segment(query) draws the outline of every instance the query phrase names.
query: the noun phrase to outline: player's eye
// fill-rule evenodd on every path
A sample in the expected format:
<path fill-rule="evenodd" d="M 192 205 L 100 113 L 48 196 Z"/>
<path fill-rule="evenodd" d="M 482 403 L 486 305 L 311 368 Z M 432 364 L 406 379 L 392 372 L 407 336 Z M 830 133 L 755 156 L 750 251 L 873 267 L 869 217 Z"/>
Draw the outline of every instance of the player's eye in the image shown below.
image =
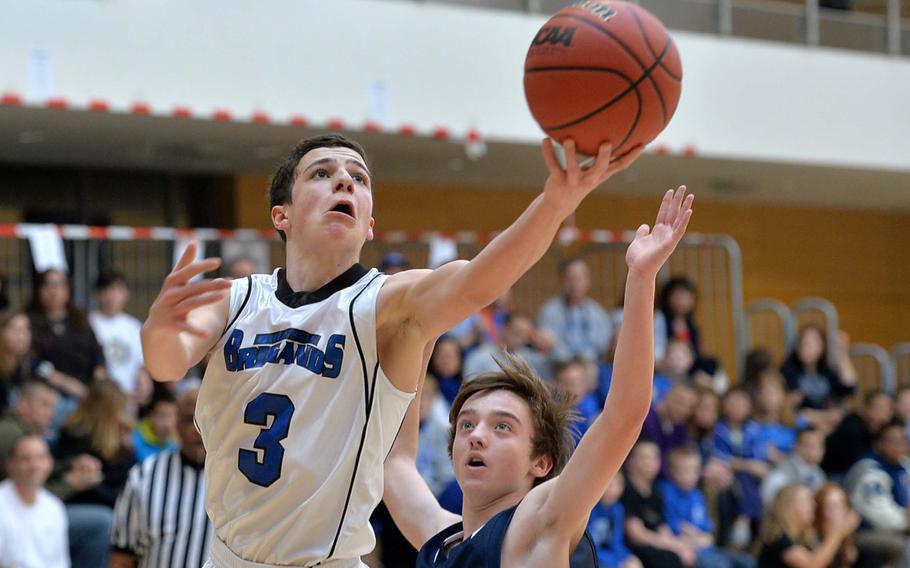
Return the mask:
<path fill-rule="evenodd" d="M 314 173 L 314 178 L 325 178 L 329 177 L 329 176 L 328 172 L 324 169 L 317 169 Z"/>
<path fill-rule="evenodd" d="M 473 423 L 469 421 L 463 421 L 461 427 L 462 430 L 468 430 L 472 428 L 473 428 Z"/>
<path fill-rule="evenodd" d="M 496 429 L 502 431 L 510 431 L 512 430 L 511 426 L 507 423 L 503 422 L 496 424 Z"/>

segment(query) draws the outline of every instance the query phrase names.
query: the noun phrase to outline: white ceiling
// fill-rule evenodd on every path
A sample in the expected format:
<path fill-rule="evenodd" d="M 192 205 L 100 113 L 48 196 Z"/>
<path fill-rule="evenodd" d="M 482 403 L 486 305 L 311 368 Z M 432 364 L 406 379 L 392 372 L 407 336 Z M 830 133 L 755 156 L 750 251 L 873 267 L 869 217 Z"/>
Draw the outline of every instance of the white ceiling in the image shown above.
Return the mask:
<path fill-rule="evenodd" d="M 297 140 L 321 131 L 300 127 L 60 110 L 0 106 L 0 162 L 10 164 L 87 166 L 136 170 L 229 174 L 270 173 Z M 643 195 L 655 194 L 684 182 L 704 199 L 836 207 L 910 211 L 910 172 L 889 172 L 775 163 L 763 163 L 696 157 L 645 155 L 615 183 L 613 191 Z M 538 147 L 501 141 L 490 141 L 487 154 L 477 161 L 468 159 L 461 143 L 375 133 L 355 132 L 351 135 L 365 144 L 377 182 L 388 181 L 451 186 L 455 185 L 539 189 L 546 174 Z"/>

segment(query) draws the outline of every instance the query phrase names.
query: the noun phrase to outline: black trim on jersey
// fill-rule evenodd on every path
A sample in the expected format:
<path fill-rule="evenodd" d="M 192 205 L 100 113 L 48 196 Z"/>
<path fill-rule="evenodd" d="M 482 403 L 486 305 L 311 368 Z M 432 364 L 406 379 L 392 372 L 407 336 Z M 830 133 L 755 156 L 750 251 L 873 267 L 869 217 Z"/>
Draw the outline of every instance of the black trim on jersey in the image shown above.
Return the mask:
<path fill-rule="evenodd" d="M 373 395 L 379 365 L 377 361 L 374 367 L 372 381 L 372 389 L 370 386 L 366 363 L 361 343 L 355 322 L 353 313 L 355 302 L 372 284 L 380 275 L 378 274 L 366 284 L 351 301 L 349 308 L 349 318 L 360 360 L 363 375 L 365 403 L 365 420 L 352 475 L 339 524 L 331 547 L 326 559 L 330 559 L 334 554 L 349 504 L 365 441 L 371 413 L 372 404 L 375 397 Z M 363 267 L 358 264 L 354 267 Z"/>
<path fill-rule="evenodd" d="M 323 301 L 342 289 L 350 287 L 368 273 L 368 269 L 361 264 L 356 263 L 340 275 L 317 290 L 310 292 L 303 291 L 299 292 L 293 290 L 287 281 L 285 269 L 278 269 L 278 284 L 275 294 L 277 299 L 289 308 L 295 308 Z"/>
<path fill-rule="evenodd" d="M 236 322 L 239 318 L 247 304 L 251 296 L 252 290 L 252 280 L 251 276 L 247 276 L 248 286 L 244 299 L 237 312 L 224 329 L 219 340 L 224 337 L 224 336 Z M 198 425 L 197 428 L 198 431 Z"/>

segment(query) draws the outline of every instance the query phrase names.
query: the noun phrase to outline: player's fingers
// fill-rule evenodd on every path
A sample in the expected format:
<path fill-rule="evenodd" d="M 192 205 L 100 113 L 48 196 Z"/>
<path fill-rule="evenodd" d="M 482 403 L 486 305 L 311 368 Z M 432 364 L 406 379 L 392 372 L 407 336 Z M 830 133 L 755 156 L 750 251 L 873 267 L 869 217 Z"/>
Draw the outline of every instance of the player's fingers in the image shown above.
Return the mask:
<path fill-rule="evenodd" d="M 620 156 L 612 163 L 609 171 L 611 175 L 627 168 L 641 155 L 644 150 L 644 145 L 639 144 L 624 154 Z"/>
<path fill-rule="evenodd" d="M 669 214 L 667 222 L 672 226 L 675 222 L 680 213 L 682 204 L 686 194 L 686 187 L 682 185 L 675 190 L 672 203 L 669 210 Z"/>
<path fill-rule="evenodd" d="M 570 178 L 570 180 L 577 180 L 581 170 L 577 160 L 577 155 L 575 141 L 569 137 L 563 144 L 566 166 L 566 172 Z"/>
<path fill-rule="evenodd" d="M 552 174 L 559 174 L 563 171 L 558 162 L 553 145 L 553 140 L 548 137 L 543 139 L 542 146 L 542 151 L 545 163 L 551 175 Z"/>
<path fill-rule="evenodd" d="M 602 179 L 606 177 L 611 166 L 610 161 L 612 153 L 612 144 L 605 142 L 600 145 L 596 158 L 589 167 L 590 171 L 588 175 L 602 181 Z"/>
<path fill-rule="evenodd" d="M 655 225 L 663 223 L 666 223 L 668 218 L 670 205 L 674 193 L 675 192 L 671 189 L 664 193 L 655 223 Z"/>
<path fill-rule="evenodd" d="M 685 232 L 688 221 L 691 217 L 693 211 L 692 206 L 695 197 L 693 194 L 689 194 L 684 201 L 681 212 L 674 225 L 674 232 L 681 234 Z"/>
<path fill-rule="evenodd" d="M 176 304 L 174 308 L 174 315 L 180 315 L 185 314 L 199 307 L 216 303 L 220 301 L 224 298 L 226 292 L 223 289 L 218 291 L 210 292 L 193 296 L 185 299 Z"/>
<path fill-rule="evenodd" d="M 646 224 L 642 224 L 637 230 L 636 233 L 635 238 L 642 238 L 648 235 L 650 231 L 650 227 Z"/>
<path fill-rule="evenodd" d="M 221 292 L 231 288 L 231 281 L 223 279 L 213 279 L 211 280 L 204 280 L 197 282 L 174 288 L 168 292 L 167 297 L 168 302 L 173 306 L 188 298 L 211 292 Z"/>
<path fill-rule="evenodd" d="M 214 257 L 193 262 L 177 271 L 173 272 L 165 279 L 165 283 L 171 285 L 184 285 L 194 277 L 216 269 L 220 267 L 222 262 L 220 258 Z"/>
<path fill-rule="evenodd" d="M 190 240 L 187 245 L 178 261 L 171 272 L 175 272 L 190 264 L 196 256 L 198 246 L 196 240 Z"/>

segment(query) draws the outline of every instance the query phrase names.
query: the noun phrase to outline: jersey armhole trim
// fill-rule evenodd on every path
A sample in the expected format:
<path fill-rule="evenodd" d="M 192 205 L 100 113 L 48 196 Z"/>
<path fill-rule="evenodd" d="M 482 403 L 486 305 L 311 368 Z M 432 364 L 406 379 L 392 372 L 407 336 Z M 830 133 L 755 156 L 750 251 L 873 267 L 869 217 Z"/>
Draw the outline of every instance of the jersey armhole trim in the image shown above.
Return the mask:
<path fill-rule="evenodd" d="M 238 320 L 249 301 L 252 291 L 252 276 L 247 276 L 248 287 L 244 299 L 237 312 L 224 329 L 218 341 L 220 341 L 236 322 Z"/>

